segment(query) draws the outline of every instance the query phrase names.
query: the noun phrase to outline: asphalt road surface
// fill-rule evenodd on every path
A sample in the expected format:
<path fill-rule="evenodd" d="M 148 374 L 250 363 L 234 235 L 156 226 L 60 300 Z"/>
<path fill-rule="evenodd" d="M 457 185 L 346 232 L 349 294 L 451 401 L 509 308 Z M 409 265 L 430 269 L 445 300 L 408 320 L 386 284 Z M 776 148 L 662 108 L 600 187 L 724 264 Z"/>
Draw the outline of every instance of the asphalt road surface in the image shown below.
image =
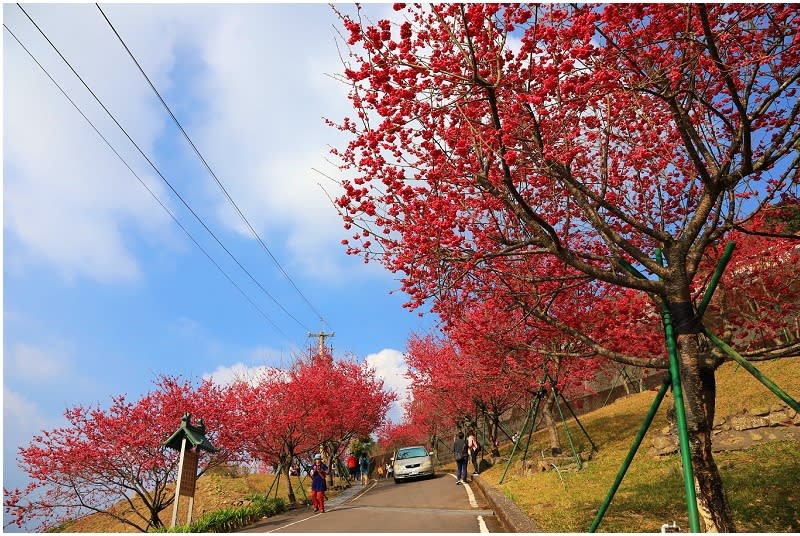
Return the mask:
<path fill-rule="evenodd" d="M 475 484 L 457 485 L 454 476 L 446 473 L 438 473 L 434 478 L 395 484 L 391 479 L 372 481 L 365 488 L 357 484 L 339 497 L 327 502 L 325 513 L 316 513 L 309 507 L 297 508 L 285 513 L 265 519 L 240 531 L 244 532 L 367 533 L 413 533 L 426 532 L 433 533 L 452 532 L 467 533 L 490 532 L 503 532 L 502 527 Z"/>

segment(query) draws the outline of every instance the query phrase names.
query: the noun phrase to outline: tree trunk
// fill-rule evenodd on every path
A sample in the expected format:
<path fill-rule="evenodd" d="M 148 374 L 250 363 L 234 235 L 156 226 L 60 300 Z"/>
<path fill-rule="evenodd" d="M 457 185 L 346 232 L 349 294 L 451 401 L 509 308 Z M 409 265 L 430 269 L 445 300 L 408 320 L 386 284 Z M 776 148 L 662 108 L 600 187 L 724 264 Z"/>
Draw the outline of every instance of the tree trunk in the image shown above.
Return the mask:
<path fill-rule="evenodd" d="M 290 472 L 291 468 L 291 457 L 288 464 L 284 464 L 284 472 L 287 480 L 288 486 L 288 500 L 289 504 L 293 504 L 297 501 L 293 490 L 293 486 Z"/>
<path fill-rule="evenodd" d="M 558 431 L 556 421 L 553 417 L 554 401 L 553 397 L 548 396 L 543 399 L 544 404 L 542 411 L 545 426 L 547 428 L 550 439 L 550 454 L 554 456 L 562 454 L 561 445 Z"/>
<path fill-rule="evenodd" d="M 493 457 L 499 457 L 500 455 L 498 446 L 499 428 L 499 417 L 496 413 L 492 415 L 491 426 L 489 435 L 492 441 L 491 446 L 491 450 Z"/>
<path fill-rule="evenodd" d="M 697 334 L 682 334 L 677 337 L 681 377 L 684 399 L 691 457 L 694 473 L 698 510 L 704 523 L 706 532 L 734 532 L 735 528 L 727 499 L 724 492 L 721 476 L 712 454 L 712 439 L 711 435 L 713 424 L 716 392 L 713 362 L 706 362 L 701 353 Z"/>
<path fill-rule="evenodd" d="M 150 512 L 150 526 L 153 528 L 160 528 L 164 526 L 162 522 L 159 517 L 159 512 L 165 508 L 161 508 L 161 510 L 154 508 L 152 508 Z M 147 532 L 146 530 L 141 532 Z M 177 501 L 177 495 L 176 498 Z"/>

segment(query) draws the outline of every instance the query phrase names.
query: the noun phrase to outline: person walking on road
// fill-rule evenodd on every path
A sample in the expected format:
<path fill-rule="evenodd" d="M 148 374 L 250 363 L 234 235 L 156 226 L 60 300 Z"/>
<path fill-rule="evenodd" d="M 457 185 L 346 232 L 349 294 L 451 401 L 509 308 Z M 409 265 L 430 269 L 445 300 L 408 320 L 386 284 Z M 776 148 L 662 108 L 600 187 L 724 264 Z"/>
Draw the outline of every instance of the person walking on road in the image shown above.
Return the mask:
<path fill-rule="evenodd" d="M 321 454 L 316 454 L 314 458 L 314 463 L 310 472 L 312 480 L 311 485 L 312 504 L 314 511 L 325 512 L 324 502 L 325 492 L 327 488 L 326 482 L 327 474 L 327 466 L 322 463 Z"/>
<path fill-rule="evenodd" d="M 365 451 L 364 451 L 359 458 L 359 469 L 361 476 L 362 486 L 368 484 L 369 474 L 370 461 Z"/>
<path fill-rule="evenodd" d="M 359 478 L 358 471 L 358 462 L 356 457 L 351 453 L 348 457 L 346 462 L 349 474 L 354 478 L 354 480 Z"/>
<path fill-rule="evenodd" d="M 464 438 L 464 433 L 460 430 L 457 436 L 454 440 L 453 447 L 453 453 L 457 466 L 457 485 L 467 482 L 467 444 Z"/>
<path fill-rule="evenodd" d="M 474 431 L 470 429 L 467 435 L 467 445 L 471 459 L 473 467 L 473 476 L 479 475 L 479 469 L 477 461 L 477 455 L 480 449 L 480 447 L 475 435 Z"/>

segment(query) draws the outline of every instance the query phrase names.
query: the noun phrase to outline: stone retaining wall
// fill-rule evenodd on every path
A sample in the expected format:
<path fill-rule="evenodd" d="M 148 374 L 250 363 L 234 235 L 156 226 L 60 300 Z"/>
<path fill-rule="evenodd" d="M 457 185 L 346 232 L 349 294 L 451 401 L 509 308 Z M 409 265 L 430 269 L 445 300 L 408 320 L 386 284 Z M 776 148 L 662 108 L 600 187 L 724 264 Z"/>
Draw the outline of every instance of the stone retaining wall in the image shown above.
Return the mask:
<path fill-rule="evenodd" d="M 712 432 L 712 450 L 716 452 L 727 450 L 740 450 L 756 444 L 772 441 L 788 439 L 800 439 L 800 414 L 782 403 L 771 406 L 747 409 L 738 414 L 728 416 L 717 421 Z M 650 455 L 665 455 L 672 454 L 678 451 L 678 443 L 677 432 L 674 426 L 666 426 L 657 432 L 651 441 Z"/>

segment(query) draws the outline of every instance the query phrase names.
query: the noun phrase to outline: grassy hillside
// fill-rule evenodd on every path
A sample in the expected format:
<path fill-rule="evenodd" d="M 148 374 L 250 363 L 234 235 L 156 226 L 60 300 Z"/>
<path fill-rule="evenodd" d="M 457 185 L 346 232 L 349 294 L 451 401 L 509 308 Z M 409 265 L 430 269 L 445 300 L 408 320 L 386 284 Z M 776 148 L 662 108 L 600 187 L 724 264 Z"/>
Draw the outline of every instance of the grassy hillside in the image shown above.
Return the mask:
<path fill-rule="evenodd" d="M 655 396 L 653 390 L 623 398 L 604 408 L 581 417 L 581 421 L 599 450 L 583 470 L 562 472 L 561 477 L 554 471 L 521 476 L 519 467 L 513 463 L 500 489 L 513 500 L 546 532 L 586 532 L 607 493 Z M 800 440 L 769 443 L 740 451 L 715 453 L 715 459 L 720 469 L 738 530 L 745 532 L 800 532 Z M 662 524 L 675 521 L 686 531 L 688 526 L 679 454 L 656 458 L 648 453 L 652 432 L 666 426 L 664 411 L 673 401 L 668 394 L 598 530 L 602 532 L 658 532 Z M 779 402 L 775 396 L 743 369 L 729 362 L 718 371 L 718 388 L 717 419 L 740 412 L 745 408 L 768 407 Z M 800 358 L 759 364 L 759 369 L 796 399 L 800 398 Z M 570 421 L 573 437 L 581 450 L 588 450 L 590 445 L 573 421 Z M 497 486 L 505 464 L 488 469 L 482 477 Z M 536 453 L 550 446 L 543 432 L 536 432 L 531 450 Z M 561 445 L 568 451 L 568 443 L 565 436 Z M 510 452 L 510 445 L 500 450 Z"/>
<path fill-rule="evenodd" d="M 485 471 L 481 479 L 498 487 L 511 498 L 546 532 L 586 532 L 607 493 L 655 395 L 652 391 L 623 398 L 599 410 L 581 417 L 581 421 L 599 450 L 581 471 L 562 471 L 563 484 L 556 471 L 521 476 L 516 465 L 512 465 L 503 484 L 497 486 L 505 465 L 500 464 Z M 742 532 L 800 532 L 800 441 L 781 441 L 753 447 L 744 451 L 716 453 L 715 458 L 720 468 L 738 529 Z M 668 393 L 659 412 L 599 528 L 599 532 L 658 532 L 662 524 L 676 521 L 685 531 L 688 527 L 679 456 L 654 457 L 648 454 L 652 432 L 665 426 L 664 409 L 673 403 Z M 748 408 L 770 406 L 778 402 L 777 398 L 744 370 L 731 363 L 722 366 L 717 376 L 718 394 L 717 415 L 720 419 Z M 251 492 L 265 492 L 272 481 L 271 475 L 251 475 L 236 477 L 214 474 L 201 477 L 198 481 L 194 512 L 195 518 L 203 513 L 234 505 Z M 800 358 L 758 364 L 758 368 L 796 399 L 800 398 Z M 64 530 L 70 532 L 132 532 L 126 526 L 95 514 L 78 521 Z M 570 429 L 581 450 L 588 450 L 589 443 L 571 420 Z M 543 433 L 535 433 L 531 453 L 550 446 Z M 186 520 L 185 506 L 188 501 L 184 497 L 178 521 Z M 166 524 L 171 518 L 171 508 L 161 514 Z M 511 444 L 504 444 L 500 450 L 506 455 L 510 450 Z M 286 497 L 285 478 L 278 496 Z M 564 436 L 562 445 L 568 452 L 568 443 Z M 297 498 L 302 496 L 295 480 Z"/>

